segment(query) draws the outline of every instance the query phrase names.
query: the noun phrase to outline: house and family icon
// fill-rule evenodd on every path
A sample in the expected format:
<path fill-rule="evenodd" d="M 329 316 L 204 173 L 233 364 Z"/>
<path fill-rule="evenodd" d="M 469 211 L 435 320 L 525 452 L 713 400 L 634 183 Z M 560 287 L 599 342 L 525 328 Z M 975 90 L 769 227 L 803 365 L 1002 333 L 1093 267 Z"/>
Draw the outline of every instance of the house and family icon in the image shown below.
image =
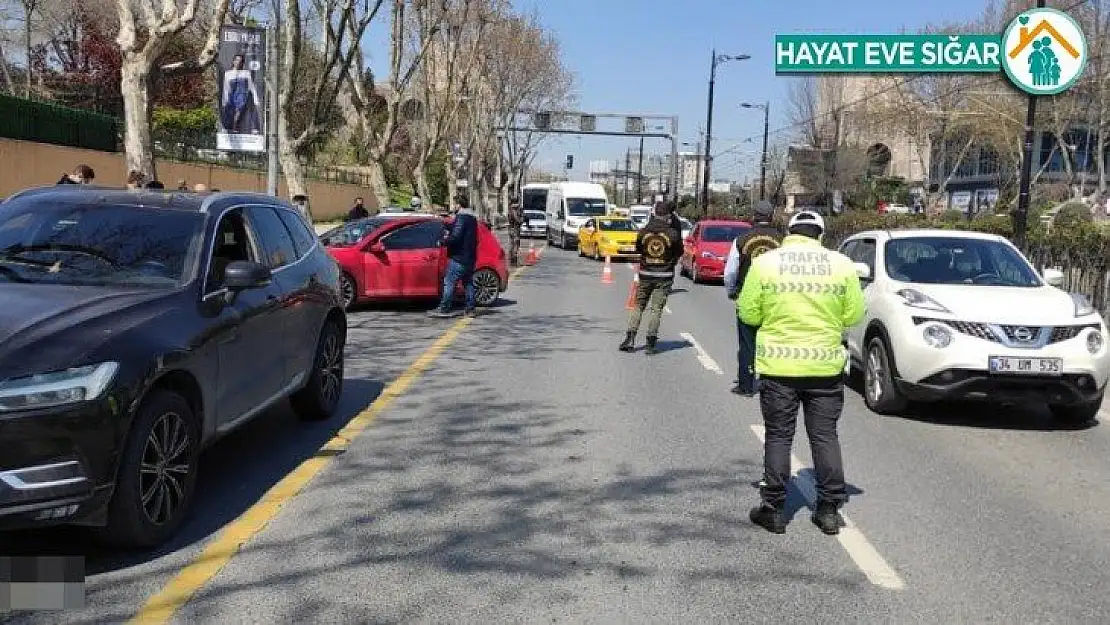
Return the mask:
<path fill-rule="evenodd" d="M 1054 9 L 1038 8 L 1019 15 L 1009 26 L 1003 36 L 1003 45 L 1006 52 L 1002 62 L 1004 70 L 1017 87 L 1033 95 L 1050 95 L 1059 93 L 1070 87 L 1080 76 L 1086 64 L 1088 55 L 1086 40 L 1077 22 L 1067 14 Z"/>

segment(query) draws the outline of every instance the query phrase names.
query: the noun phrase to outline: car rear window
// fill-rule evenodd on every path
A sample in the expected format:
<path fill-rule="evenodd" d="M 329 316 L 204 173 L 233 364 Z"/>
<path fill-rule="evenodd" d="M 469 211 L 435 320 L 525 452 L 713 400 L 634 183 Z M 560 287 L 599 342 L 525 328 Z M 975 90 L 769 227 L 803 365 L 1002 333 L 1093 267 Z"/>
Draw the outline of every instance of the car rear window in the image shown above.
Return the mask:
<path fill-rule="evenodd" d="M 748 229 L 746 226 L 738 225 L 717 225 L 713 226 L 706 226 L 703 230 L 701 239 L 706 242 L 731 242 Z"/>

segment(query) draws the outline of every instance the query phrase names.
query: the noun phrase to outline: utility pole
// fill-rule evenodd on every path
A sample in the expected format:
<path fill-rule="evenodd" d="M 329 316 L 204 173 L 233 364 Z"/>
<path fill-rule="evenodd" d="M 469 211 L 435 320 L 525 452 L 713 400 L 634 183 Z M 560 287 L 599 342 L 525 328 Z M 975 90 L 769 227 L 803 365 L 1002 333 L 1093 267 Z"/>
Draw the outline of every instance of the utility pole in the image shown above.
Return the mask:
<path fill-rule="evenodd" d="M 1012 216 L 1015 244 L 1020 249 L 1024 249 L 1026 243 L 1030 197 L 1031 175 L 1035 129 L 1036 105 L 1036 96 L 1028 95 L 1027 112 L 1024 130 L 1023 154 L 1019 185 L 1018 205 Z M 1036 8 L 1045 8 L 1046 0 L 1037 0 Z"/>
<path fill-rule="evenodd" d="M 768 150 L 769 120 L 769 100 L 763 105 L 764 113 L 764 123 L 762 151 L 760 170 L 760 200 L 766 200 L 766 177 Z"/>
<path fill-rule="evenodd" d="M 280 33 L 279 20 L 280 13 L 275 11 L 267 36 L 266 67 L 268 71 L 268 87 L 267 102 L 268 106 L 267 143 L 268 168 L 267 173 L 267 191 L 269 195 L 277 197 L 279 184 L 278 131 L 280 108 L 280 96 L 279 79 L 281 71 L 279 55 L 280 47 L 278 41 Z"/>
<path fill-rule="evenodd" d="M 711 147 L 712 125 L 715 78 L 717 66 L 721 63 L 732 60 L 747 60 L 752 58 L 748 55 L 717 55 L 715 48 L 712 52 L 707 102 L 706 135 L 704 156 L 705 160 L 702 182 L 702 206 L 703 216 L 708 215 L 709 199 L 709 189 L 711 161 Z"/>
<path fill-rule="evenodd" d="M 624 195 L 623 202 L 625 206 L 630 206 L 629 200 L 630 184 L 629 186 L 630 168 L 630 149 L 626 147 L 626 156 L 624 172 Z"/>
<path fill-rule="evenodd" d="M 643 160 L 644 156 L 643 152 L 644 146 L 644 138 L 641 136 L 639 144 L 639 151 L 636 188 L 637 192 L 637 196 L 636 203 L 638 204 L 642 203 L 643 197 L 642 191 L 643 169 Z"/>

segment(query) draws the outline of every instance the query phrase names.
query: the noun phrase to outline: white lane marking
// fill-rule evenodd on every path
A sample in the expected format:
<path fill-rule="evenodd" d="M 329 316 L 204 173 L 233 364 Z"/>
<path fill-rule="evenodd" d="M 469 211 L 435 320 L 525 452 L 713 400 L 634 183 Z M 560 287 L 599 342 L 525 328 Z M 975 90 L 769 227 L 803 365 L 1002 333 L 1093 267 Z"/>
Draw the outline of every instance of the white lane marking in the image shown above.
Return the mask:
<path fill-rule="evenodd" d="M 837 536 L 838 541 L 858 567 L 873 584 L 891 590 L 903 590 L 906 584 L 871 544 L 861 531 L 842 511 L 841 513 L 847 526 L 842 528 Z M 799 470 L 804 467 L 797 457 L 792 454 L 791 461 L 795 484 L 811 506 L 816 504 L 816 490 L 813 480 L 809 475 L 798 475 Z M 764 425 L 750 425 L 751 429 L 759 439 L 761 443 L 765 442 Z"/>
<path fill-rule="evenodd" d="M 697 358 L 704 368 L 719 375 L 723 375 L 723 371 L 719 366 L 690 333 L 680 333 L 681 337 L 692 345 L 695 350 Z"/>

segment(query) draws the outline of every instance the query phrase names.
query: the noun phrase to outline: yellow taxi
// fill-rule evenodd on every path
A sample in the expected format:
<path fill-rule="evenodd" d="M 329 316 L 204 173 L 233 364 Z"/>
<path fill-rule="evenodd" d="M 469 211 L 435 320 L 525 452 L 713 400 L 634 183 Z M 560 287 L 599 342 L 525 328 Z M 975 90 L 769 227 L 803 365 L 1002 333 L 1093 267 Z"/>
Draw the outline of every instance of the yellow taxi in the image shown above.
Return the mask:
<path fill-rule="evenodd" d="M 587 256 L 597 259 L 601 259 L 605 257 L 620 258 L 638 258 L 635 245 L 638 231 L 632 220 L 626 217 L 609 215 L 591 218 L 579 228 L 578 251 L 580 256 Z"/>

